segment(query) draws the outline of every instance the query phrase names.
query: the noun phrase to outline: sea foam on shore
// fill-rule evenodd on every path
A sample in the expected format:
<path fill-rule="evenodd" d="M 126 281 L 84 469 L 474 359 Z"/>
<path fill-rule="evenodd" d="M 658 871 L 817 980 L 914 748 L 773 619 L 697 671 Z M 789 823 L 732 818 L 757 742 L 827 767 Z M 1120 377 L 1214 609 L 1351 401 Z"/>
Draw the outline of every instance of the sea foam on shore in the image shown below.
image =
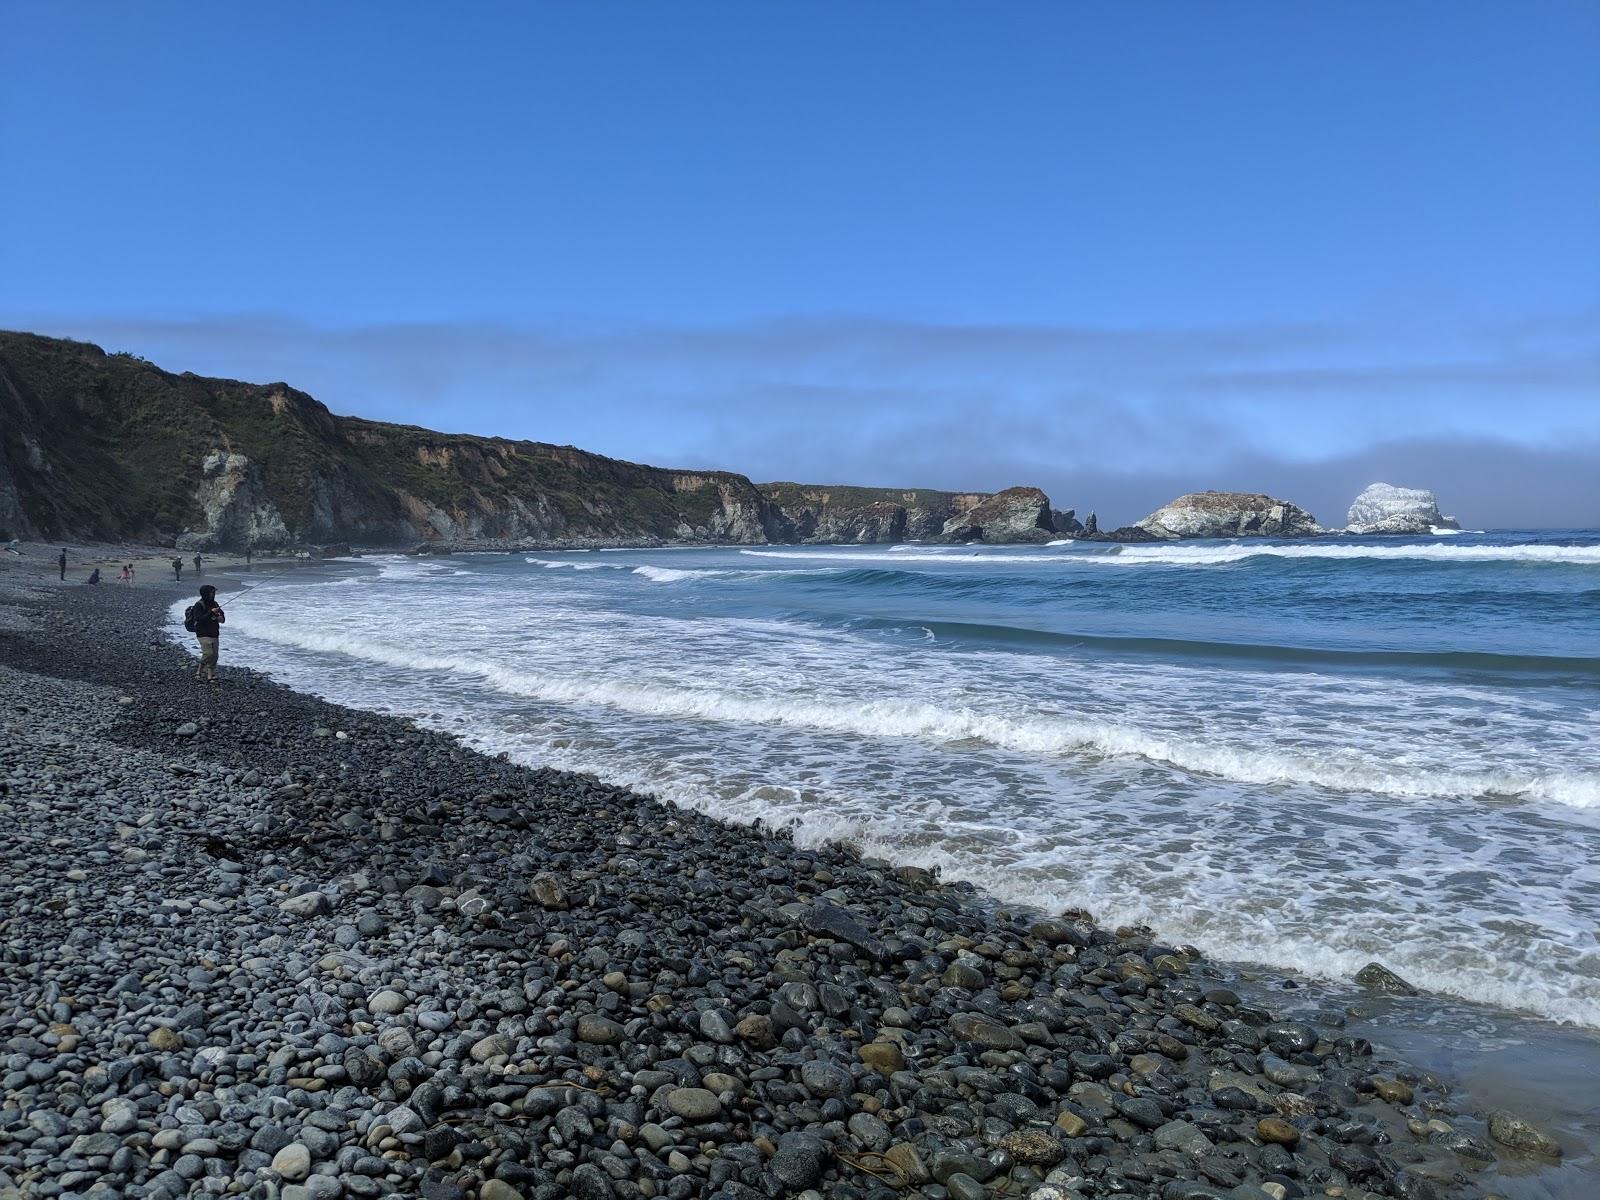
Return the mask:
<path fill-rule="evenodd" d="M 7 632 L 1 808 L 16 837 L 1 953 L 9 1059 L 1 1117 L 0 1186 L 135 1187 L 177 1194 L 201 1178 L 252 1189 L 311 1176 L 354 1195 L 453 1187 L 496 1197 L 746 1196 L 804 1191 L 869 1195 L 886 1180 L 944 1194 L 1219 1196 L 1245 1179 L 1412 1198 L 1461 1190 L 1450 1178 L 1476 1155 L 1508 1156 L 1467 1113 L 1430 1132 L 1425 1119 L 1452 1111 L 1442 1086 L 1342 1035 L 1339 1016 L 1282 1022 L 1232 993 L 1211 964 L 1137 933 L 1000 913 L 960 886 L 704 819 L 580 777 L 530 770 L 478 755 L 407 723 L 331 706 L 228 667 L 217 690 L 192 685 L 180 652 L 150 641 L 166 605 L 134 593 L 82 594 L 39 602 L 33 632 Z"/>

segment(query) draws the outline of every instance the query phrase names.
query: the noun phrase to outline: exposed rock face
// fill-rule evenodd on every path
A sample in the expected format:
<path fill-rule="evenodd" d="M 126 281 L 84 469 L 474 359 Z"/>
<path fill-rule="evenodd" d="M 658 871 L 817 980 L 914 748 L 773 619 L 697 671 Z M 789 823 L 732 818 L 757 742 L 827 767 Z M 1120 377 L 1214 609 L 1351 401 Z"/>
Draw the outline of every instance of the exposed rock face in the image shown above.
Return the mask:
<path fill-rule="evenodd" d="M 1087 532 L 1083 535 L 1086 539 L 1103 541 L 1129 543 L 1143 543 L 1167 540 L 1164 536 L 1154 533 L 1140 525 L 1130 525 L 1103 532 L 1096 530 L 1091 534 Z"/>
<path fill-rule="evenodd" d="M 731 471 L 670 471 L 543 443 L 458 435 L 335 415 L 313 398 L 282 383 L 258 385 L 168 373 L 140 359 L 61 339 L 0 332 L 0 530 L 28 537 L 56 535 L 176 543 L 187 549 L 343 543 L 497 549 L 532 544 L 604 544 L 934 541 L 952 526 L 987 541 L 1044 540 L 1053 528 L 1047 499 L 1034 488 L 990 494 L 777 484 L 760 488 Z"/>
<path fill-rule="evenodd" d="M 979 540 L 991 542 L 1041 542 L 1050 540 L 1055 531 L 1048 497 L 1036 487 L 1016 487 L 999 492 L 947 521 L 942 531 L 944 540 L 962 541 Z"/>
<path fill-rule="evenodd" d="M 1395 486 L 1385 483 L 1376 483 L 1367 487 L 1352 503 L 1347 514 L 1347 532 L 1362 534 L 1429 534 L 1436 528 L 1460 529 L 1457 521 L 1440 513 L 1434 494 L 1428 490 Z"/>
<path fill-rule="evenodd" d="M 1263 494 L 1207 491 L 1185 494 L 1134 524 L 1160 540 L 1199 538 L 1272 537 L 1293 537 L 1310 536 L 1324 532 L 1311 515 L 1295 505 Z"/>
<path fill-rule="evenodd" d="M 31 538 L 37 535 L 34 528 L 24 512 L 20 491 L 4 458 L 0 456 L 0 540 L 7 540 L 12 537 Z"/>
<path fill-rule="evenodd" d="M 1070 537 L 1084 532 L 1086 526 L 1077 520 L 1073 509 L 1051 511 L 1051 522 L 1054 530 L 1058 535 Z M 1090 520 L 1094 521 L 1094 515 L 1090 514 Z"/>
<path fill-rule="evenodd" d="M 176 548 L 184 550 L 200 550 L 223 546 L 279 547 L 291 544 L 292 538 L 276 507 L 268 496 L 259 471 L 246 456 L 218 449 L 208 454 L 203 461 L 201 479 L 195 493 L 204 522 L 199 529 L 185 530 L 175 541 Z"/>
<path fill-rule="evenodd" d="M 770 540 L 836 544 L 845 543 L 869 544 L 938 539 L 947 521 L 987 500 L 986 494 L 956 493 L 925 489 L 886 489 L 845 486 L 821 486 L 781 482 L 759 485 L 773 512 L 767 530 Z"/>

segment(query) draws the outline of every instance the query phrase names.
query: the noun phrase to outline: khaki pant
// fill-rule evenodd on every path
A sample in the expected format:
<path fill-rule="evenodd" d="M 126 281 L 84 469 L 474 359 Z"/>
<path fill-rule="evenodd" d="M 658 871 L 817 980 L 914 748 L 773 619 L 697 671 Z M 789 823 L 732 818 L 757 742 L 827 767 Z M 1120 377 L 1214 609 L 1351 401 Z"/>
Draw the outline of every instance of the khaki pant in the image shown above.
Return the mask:
<path fill-rule="evenodd" d="M 215 679 L 219 653 L 219 639 L 215 637 L 207 637 L 201 636 L 197 638 L 200 651 L 200 663 L 195 672 L 196 678 Z"/>

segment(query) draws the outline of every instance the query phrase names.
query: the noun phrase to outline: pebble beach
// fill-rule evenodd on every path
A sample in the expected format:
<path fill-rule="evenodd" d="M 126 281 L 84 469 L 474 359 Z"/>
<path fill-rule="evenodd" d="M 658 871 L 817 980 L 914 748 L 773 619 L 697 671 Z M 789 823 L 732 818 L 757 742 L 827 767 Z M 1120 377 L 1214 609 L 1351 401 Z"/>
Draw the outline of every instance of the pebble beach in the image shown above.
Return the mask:
<path fill-rule="evenodd" d="M 58 586 L 51 553 L 0 576 L 0 817 L 7 829 L 0 903 L 0 1197 L 226 1196 L 315 1200 L 395 1194 L 454 1200 L 854 1198 L 1280 1200 L 1314 1196 L 1420 1199 L 1499 1195 L 1502 1167 L 1535 1179 L 1561 1152 L 1547 1133 L 1512 1113 L 1475 1111 L 1440 1081 L 1347 1032 L 1339 1009 L 1292 1019 L 1233 989 L 1229 967 L 1135 929 L 1099 929 L 1085 913 L 1009 909 L 927 871 L 863 858 L 848 846 L 798 847 L 779 831 L 731 826 L 595 780 L 477 754 L 446 735 L 288 690 L 230 660 L 226 628 L 219 685 L 194 683 L 189 658 L 167 637 L 172 602 L 192 586 Z"/>

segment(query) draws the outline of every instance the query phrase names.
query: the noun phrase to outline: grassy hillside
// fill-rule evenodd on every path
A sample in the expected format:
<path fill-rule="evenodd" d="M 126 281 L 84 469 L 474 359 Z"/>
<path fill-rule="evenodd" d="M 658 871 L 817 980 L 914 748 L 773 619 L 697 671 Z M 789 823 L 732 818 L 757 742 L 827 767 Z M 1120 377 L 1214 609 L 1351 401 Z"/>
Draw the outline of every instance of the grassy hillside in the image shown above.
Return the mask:
<path fill-rule="evenodd" d="M 759 507 L 760 496 L 744 477 L 722 472 L 674 472 L 613 460 L 567 447 L 458 435 L 337 416 L 308 395 L 282 383 L 259 385 L 166 372 L 136 357 L 106 353 L 97 346 L 21 333 L 0 333 L 0 484 L 10 487 L 28 533 L 167 540 L 207 520 L 194 494 L 206 456 L 218 450 L 245 455 L 258 471 L 267 495 L 289 529 L 301 537 L 343 538 L 412 521 L 417 512 L 433 512 L 496 537 L 536 537 L 558 531 L 574 536 L 671 537 L 724 517 L 729 498 Z M 423 525 L 412 536 L 441 535 L 441 530 Z"/>
<path fill-rule="evenodd" d="M 738 473 L 656 468 L 544 443 L 454 434 L 335 415 L 314 398 L 283 383 L 256 384 L 167 372 L 139 358 L 68 340 L 0 331 L 0 533 L 24 536 L 139 540 L 197 546 L 323 542 L 493 544 L 577 541 L 667 541 L 742 542 L 813 540 L 880 541 L 937 539 L 946 521 L 979 505 L 985 495 L 942 491 L 774 483 L 758 488 Z"/>

